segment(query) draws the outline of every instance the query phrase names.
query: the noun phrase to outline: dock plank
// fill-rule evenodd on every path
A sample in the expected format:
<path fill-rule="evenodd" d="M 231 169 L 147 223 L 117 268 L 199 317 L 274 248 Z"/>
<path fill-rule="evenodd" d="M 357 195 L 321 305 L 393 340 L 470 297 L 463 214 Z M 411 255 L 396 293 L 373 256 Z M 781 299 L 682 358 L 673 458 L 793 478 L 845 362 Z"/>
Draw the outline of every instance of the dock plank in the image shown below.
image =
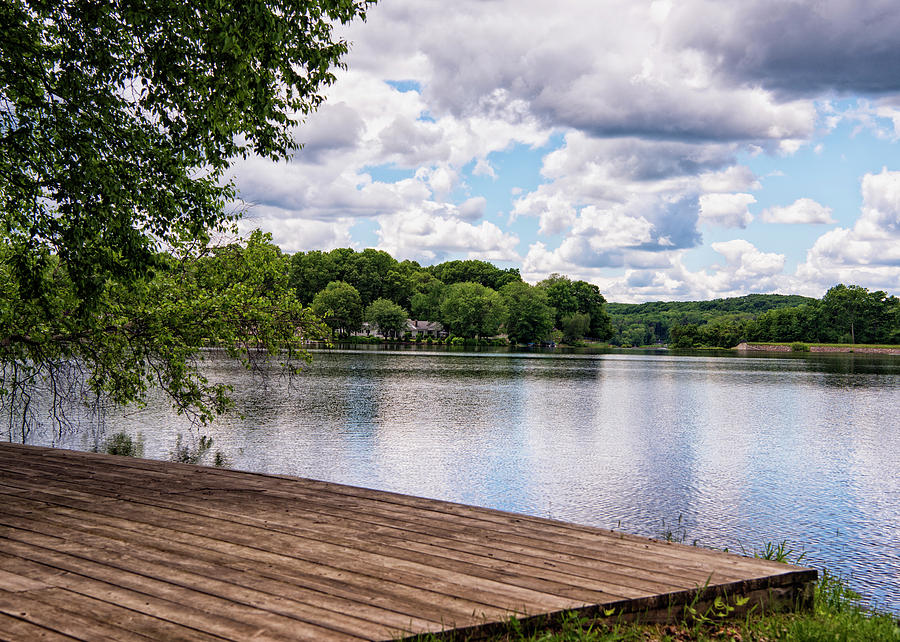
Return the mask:
<path fill-rule="evenodd" d="M 612 607 L 620 614 L 656 619 L 680 613 L 685 603 L 726 591 L 762 602 L 774 598 L 803 601 L 816 577 L 816 571 L 548 519 L 306 479 L 0 443 L 0 641 L 7 630 L 26 630 L 54 639 L 79 638 L 104 639 L 230 639 L 391 640 L 422 633 L 488 630 L 510 617 L 553 618 L 570 609 L 596 615 Z M 61 628 L 47 613 L 61 617 L 73 614 Z"/>

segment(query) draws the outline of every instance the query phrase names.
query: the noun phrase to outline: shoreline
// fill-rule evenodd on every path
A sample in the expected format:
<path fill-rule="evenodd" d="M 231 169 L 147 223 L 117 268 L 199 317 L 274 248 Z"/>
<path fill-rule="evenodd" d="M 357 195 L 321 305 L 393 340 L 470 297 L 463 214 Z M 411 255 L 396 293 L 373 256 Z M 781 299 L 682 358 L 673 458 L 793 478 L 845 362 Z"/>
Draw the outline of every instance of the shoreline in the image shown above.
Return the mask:
<path fill-rule="evenodd" d="M 754 343 L 742 342 L 732 349 L 743 352 L 761 351 L 766 352 L 806 352 L 829 353 L 852 353 L 900 355 L 900 347 L 887 347 L 869 346 L 862 344 L 832 345 L 799 343 L 795 344 L 777 343 Z M 795 345 L 800 347 L 795 349 Z"/>

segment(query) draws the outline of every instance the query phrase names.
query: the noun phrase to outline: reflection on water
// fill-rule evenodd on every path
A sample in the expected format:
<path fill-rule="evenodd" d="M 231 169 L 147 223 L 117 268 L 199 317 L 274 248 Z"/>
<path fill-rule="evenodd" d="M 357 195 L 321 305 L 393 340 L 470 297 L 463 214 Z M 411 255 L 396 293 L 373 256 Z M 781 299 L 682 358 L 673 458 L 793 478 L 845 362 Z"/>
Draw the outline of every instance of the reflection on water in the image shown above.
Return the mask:
<path fill-rule="evenodd" d="M 882 606 L 900 613 L 900 482 L 895 470 L 900 457 L 900 359 L 864 355 L 773 355 L 571 354 L 449 353 L 406 351 L 353 350 L 316 353 L 313 365 L 290 387 L 280 377 L 249 374 L 228 361 L 211 359 L 210 371 L 232 382 L 239 412 L 205 429 L 233 468 L 303 476 L 552 517 L 658 537 L 670 528 L 677 537 L 708 546 L 753 552 L 769 541 L 806 551 L 805 562 L 840 573 Z M 146 457 L 169 458 L 178 433 L 190 432 L 161 402 L 117 420 L 107 419 L 106 432 L 124 430 L 143 439 Z M 99 438 L 95 431 L 66 436 L 58 445 L 90 449 Z M 34 443 L 50 443 L 46 434 Z"/>

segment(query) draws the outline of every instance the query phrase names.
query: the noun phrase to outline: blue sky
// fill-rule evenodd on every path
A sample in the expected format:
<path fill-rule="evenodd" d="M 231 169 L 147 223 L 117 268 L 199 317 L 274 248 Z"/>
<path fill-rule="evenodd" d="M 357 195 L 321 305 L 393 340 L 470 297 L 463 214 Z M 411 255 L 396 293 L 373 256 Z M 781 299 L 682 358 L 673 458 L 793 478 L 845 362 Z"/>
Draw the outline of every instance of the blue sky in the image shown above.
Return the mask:
<path fill-rule="evenodd" d="M 426 264 L 457 258 L 478 258 L 517 268 L 533 283 L 555 272 L 595 282 L 610 301 L 703 299 L 769 291 L 819 296 L 841 281 L 900 294 L 900 163 L 896 162 L 900 132 L 900 11 L 893 0 L 746 0 L 736 4 L 708 1 L 563 0 L 551 6 L 536 0 L 460 0 L 451 6 L 434 0 L 382 0 L 363 22 L 341 28 L 352 49 L 323 106 L 296 130 L 303 145 L 290 161 L 275 165 L 255 158 L 236 165 L 234 179 L 247 208 L 243 228 L 264 228 L 288 252 L 339 247 L 375 247 Z"/>

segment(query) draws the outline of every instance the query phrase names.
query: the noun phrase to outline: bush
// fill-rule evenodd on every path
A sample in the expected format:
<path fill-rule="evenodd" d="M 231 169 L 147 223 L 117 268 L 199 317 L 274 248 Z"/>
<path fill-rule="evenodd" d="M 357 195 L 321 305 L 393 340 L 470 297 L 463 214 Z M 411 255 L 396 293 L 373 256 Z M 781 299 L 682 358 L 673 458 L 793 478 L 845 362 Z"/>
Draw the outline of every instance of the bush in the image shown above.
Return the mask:
<path fill-rule="evenodd" d="M 120 432 L 111 436 L 106 442 L 104 451 L 108 454 L 123 456 L 136 457 L 140 456 L 142 449 L 139 444 L 134 441 L 131 437 L 124 432 Z"/>
<path fill-rule="evenodd" d="M 793 352 L 809 352 L 810 348 L 809 344 L 804 343 L 800 342 L 795 342 L 791 344 L 791 348 Z"/>
<path fill-rule="evenodd" d="M 183 443 L 182 434 L 177 434 L 176 443 L 172 456 L 172 460 L 180 463 L 199 464 L 211 447 L 213 443 L 213 438 L 206 436 L 200 436 L 198 443 L 193 447 Z"/>

